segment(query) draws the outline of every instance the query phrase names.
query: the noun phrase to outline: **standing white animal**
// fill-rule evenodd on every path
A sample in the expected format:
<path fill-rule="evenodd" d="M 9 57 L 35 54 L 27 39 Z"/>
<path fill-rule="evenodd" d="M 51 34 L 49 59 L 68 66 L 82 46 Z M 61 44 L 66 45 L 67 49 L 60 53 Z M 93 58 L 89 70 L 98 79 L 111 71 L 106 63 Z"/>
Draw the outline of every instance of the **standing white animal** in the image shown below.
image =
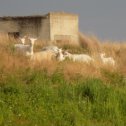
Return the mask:
<path fill-rule="evenodd" d="M 27 38 L 30 39 L 30 43 L 31 42 L 29 46 L 29 50 L 26 51 L 26 56 L 29 56 L 33 55 L 33 48 L 34 44 L 37 39 L 38 38 Z"/>
<path fill-rule="evenodd" d="M 26 56 L 30 56 L 34 54 L 33 51 L 34 41 L 31 41 L 30 45 L 29 46 L 29 50 L 27 50 L 25 54 Z"/>
<path fill-rule="evenodd" d="M 31 46 L 30 50 L 31 48 L 30 53 L 27 54 L 27 56 L 30 56 L 30 60 L 34 62 L 41 62 L 45 60 L 49 60 L 49 61 L 56 57 L 55 54 L 56 53 L 51 52 L 53 51 L 48 50 L 37 52 L 34 53 L 33 49 L 34 43 L 34 41 L 31 41 Z"/>
<path fill-rule="evenodd" d="M 30 37 L 29 38 L 31 42 L 35 42 L 37 39 L 38 38 L 34 38 Z"/>
<path fill-rule="evenodd" d="M 92 61 L 94 61 L 94 59 L 88 55 L 84 54 L 73 54 L 66 52 L 65 53 L 65 57 L 67 57 L 73 61 L 75 62 L 76 61 L 80 62 L 84 62 L 88 63 Z"/>
<path fill-rule="evenodd" d="M 21 41 L 23 45 L 25 44 L 25 40 L 26 36 L 23 37 L 25 38 L 20 38 Z"/>
<path fill-rule="evenodd" d="M 20 39 L 22 43 L 23 44 L 16 44 L 14 45 L 15 49 L 19 51 L 24 53 L 25 52 L 29 50 L 30 46 L 31 45 L 25 45 L 25 40 L 26 36 L 23 37 L 25 38 L 20 38 Z"/>
<path fill-rule="evenodd" d="M 64 57 L 62 49 L 59 49 L 58 53 L 56 57 L 56 58 L 58 61 L 62 61 L 65 60 L 65 57 Z"/>
<path fill-rule="evenodd" d="M 100 56 L 103 63 L 106 64 L 113 65 L 114 67 L 115 63 L 115 60 L 111 57 L 105 57 L 105 53 L 101 53 Z"/>
<path fill-rule="evenodd" d="M 22 38 L 20 38 L 21 44 L 15 44 L 14 47 L 19 47 L 25 44 L 25 36 Z"/>

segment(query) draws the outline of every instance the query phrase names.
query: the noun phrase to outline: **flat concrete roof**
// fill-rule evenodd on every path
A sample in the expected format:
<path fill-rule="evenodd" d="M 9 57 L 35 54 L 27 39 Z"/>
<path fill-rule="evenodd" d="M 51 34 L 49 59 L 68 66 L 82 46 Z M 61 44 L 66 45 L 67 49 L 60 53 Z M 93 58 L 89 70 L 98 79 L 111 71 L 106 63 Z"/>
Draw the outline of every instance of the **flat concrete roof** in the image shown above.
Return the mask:
<path fill-rule="evenodd" d="M 64 12 L 50 12 L 44 15 L 38 15 L 24 16 L 6 16 L 0 17 L 0 20 L 6 20 L 13 19 L 17 19 L 30 18 L 46 18 L 50 15 L 58 15 L 62 16 L 60 15 L 67 16 L 76 16 L 77 18 L 78 15 Z"/>

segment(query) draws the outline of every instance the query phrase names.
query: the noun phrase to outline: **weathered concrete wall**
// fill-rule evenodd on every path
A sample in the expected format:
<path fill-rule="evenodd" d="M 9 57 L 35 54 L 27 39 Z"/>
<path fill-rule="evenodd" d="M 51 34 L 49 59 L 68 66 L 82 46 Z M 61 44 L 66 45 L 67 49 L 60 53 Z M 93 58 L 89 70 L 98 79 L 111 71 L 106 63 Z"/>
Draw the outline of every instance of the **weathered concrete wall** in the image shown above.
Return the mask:
<path fill-rule="evenodd" d="M 16 20 L 18 23 L 19 27 L 19 31 L 21 35 L 21 36 L 28 35 L 32 36 L 33 37 L 38 37 L 41 29 L 41 18 L 24 18 L 20 19 L 16 19 Z"/>
<path fill-rule="evenodd" d="M 50 13 L 50 32 L 51 40 L 64 40 L 62 39 L 78 41 L 78 17 L 77 15 L 73 15 L 64 13 Z"/>
<path fill-rule="evenodd" d="M 11 32 L 18 32 L 19 31 L 19 27 L 17 22 L 10 20 L 0 20 L 0 32 L 6 32 L 4 33 L 8 32 L 6 33 Z"/>
<path fill-rule="evenodd" d="M 28 35 L 35 37 L 38 37 L 41 29 L 41 17 L 38 18 L 38 17 L 33 18 L 35 17 L 28 18 L 30 17 L 26 18 L 28 17 L 22 18 L 18 18 L 18 17 L 16 18 L 7 18 L 4 20 L 0 20 L 0 31 L 3 32 L 11 33 L 15 32 L 19 32 L 21 36 Z"/>
<path fill-rule="evenodd" d="M 47 16 L 47 18 L 41 20 L 41 29 L 39 35 L 39 37 L 43 40 L 50 40 L 50 23 L 49 16 Z"/>

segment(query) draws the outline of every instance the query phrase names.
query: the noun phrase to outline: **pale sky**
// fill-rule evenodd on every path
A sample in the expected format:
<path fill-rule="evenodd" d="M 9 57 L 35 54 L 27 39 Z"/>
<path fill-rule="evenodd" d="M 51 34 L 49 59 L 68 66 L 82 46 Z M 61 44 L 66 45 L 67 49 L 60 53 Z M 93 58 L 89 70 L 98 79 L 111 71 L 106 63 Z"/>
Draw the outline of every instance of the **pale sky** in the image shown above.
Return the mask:
<path fill-rule="evenodd" d="M 89 34 L 93 34 L 102 39 L 119 40 L 126 40 L 126 0 L 0 0 L 0 16 L 11 16 L 38 15 L 42 15 L 47 13 L 51 11 L 62 11 L 71 13 L 75 13 L 79 15 L 79 25 L 80 31 Z"/>

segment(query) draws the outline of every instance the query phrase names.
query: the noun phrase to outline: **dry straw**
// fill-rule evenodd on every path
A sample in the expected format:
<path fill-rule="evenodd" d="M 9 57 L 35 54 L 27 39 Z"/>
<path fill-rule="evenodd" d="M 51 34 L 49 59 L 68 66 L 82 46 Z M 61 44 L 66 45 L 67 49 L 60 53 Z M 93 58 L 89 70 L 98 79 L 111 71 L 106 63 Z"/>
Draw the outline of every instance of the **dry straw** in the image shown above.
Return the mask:
<path fill-rule="evenodd" d="M 16 43 L 20 41 L 13 39 L 15 38 L 10 38 L 6 35 L 4 34 L 0 34 L 0 70 L 1 70 L 5 72 L 10 72 L 12 73 L 18 70 L 31 68 L 29 69 L 32 69 L 47 70 L 48 74 L 52 74 L 58 69 L 62 70 L 61 71 L 67 79 L 71 79 L 75 78 L 79 76 L 86 77 L 101 77 L 102 79 L 101 70 L 105 69 L 111 71 L 116 71 L 123 74 L 124 75 L 126 75 L 126 46 L 125 42 L 121 43 L 106 42 L 102 42 L 94 36 L 89 36 L 81 34 L 79 34 L 80 38 L 80 46 L 76 46 L 71 44 L 73 43 L 68 43 L 68 44 L 64 42 L 60 43 L 55 43 L 55 45 L 59 46 L 72 53 L 86 53 L 92 56 L 95 60 L 94 62 L 90 64 L 74 62 L 67 60 L 63 62 L 60 63 L 56 61 L 43 61 L 42 63 L 36 64 L 33 65 L 29 59 L 21 54 L 16 52 L 13 47 L 14 43 Z M 107 56 L 111 56 L 115 59 L 116 63 L 115 67 L 103 65 L 100 58 L 100 54 L 101 52 L 105 52 Z M 51 44 L 40 40 L 39 40 L 35 43 L 35 47 L 34 52 L 39 51 L 45 46 Z"/>

